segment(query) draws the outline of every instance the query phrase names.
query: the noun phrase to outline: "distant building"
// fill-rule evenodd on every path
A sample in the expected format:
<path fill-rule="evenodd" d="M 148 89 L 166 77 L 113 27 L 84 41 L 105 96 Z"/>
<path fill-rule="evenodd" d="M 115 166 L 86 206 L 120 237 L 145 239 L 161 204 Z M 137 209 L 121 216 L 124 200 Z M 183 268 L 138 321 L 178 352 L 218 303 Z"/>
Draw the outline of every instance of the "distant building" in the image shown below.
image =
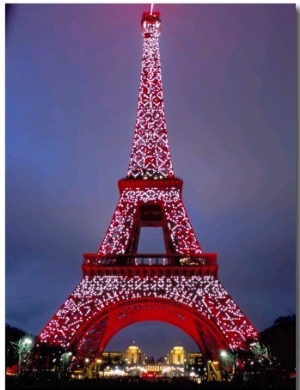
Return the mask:
<path fill-rule="evenodd" d="M 132 365 L 145 364 L 145 354 L 143 353 L 142 352 L 139 347 L 135 345 L 132 345 L 128 347 L 126 351 L 123 355 L 123 359 L 126 365 Z"/>
<path fill-rule="evenodd" d="M 121 352 L 106 351 L 108 352 L 103 352 L 101 356 L 101 362 L 111 365 L 115 365 L 120 364 L 123 362 L 123 353 Z"/>
<path fill-rule="evenodd" d="M 174 346 L 172 350 L 168 353 L 166 357 L 160 357 L 156 362 L 153 357 L 145 357 L 145 355 L 139 347 L 133 343 L 133 344 L 128 347 L 125 352 L 103 352 L 100 359 L 98 359 L 99 363 L 101 360 L 101 366 L 95 368 L 97 372 L 100 367 L 104 370 L 112 369 L 115 366 L 121 366 L 125 369 L 130 370 L 131 374 L 138 375 L 140 372 L 136 370 L 143 370 L 147 372 L 165 373 L 167 372 L 174 376 L 176 370 L 180 370 L 183 372 L 186 370 L 192 369 L 198 372 L 200 367 L 203 365 L 203 355 L 199 352 L 188 353 L 184 347 L 180 345 Z"/>
<path fill-rule="evenodd" d="M 187 361 L 187 353 L 184 347 L 182 346 L 174 346 L 170 353 L 167 356 L 167 364 L 176 365 L 184 365 Z"/>
<path fill-rule="evenodd" d="M 204 364 L 203 360 L 203 356 L 202 353 L 198 352 L 194 353 L 188 353 L 187 356 L 187 364 L 191 365 L 192 366 L 200 366 Z"/>

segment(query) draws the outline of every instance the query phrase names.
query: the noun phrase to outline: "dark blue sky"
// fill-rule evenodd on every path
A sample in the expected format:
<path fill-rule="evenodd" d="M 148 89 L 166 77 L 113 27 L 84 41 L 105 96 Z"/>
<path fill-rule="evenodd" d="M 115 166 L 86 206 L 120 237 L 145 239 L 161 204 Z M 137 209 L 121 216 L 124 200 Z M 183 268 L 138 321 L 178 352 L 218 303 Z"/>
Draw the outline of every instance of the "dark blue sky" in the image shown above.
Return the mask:
<path fill-rule="evenodd" d="M 219 280 L 259 332 L 270 326 L 277 317 L 295 313 L 296 309 L 296 40 L 296 7 L 288 4 L 188 4 L 164 4 L 153 6 L 161 13 L 162 31 L 160 42 L 164 95 L 169 142 L 175 175 L 184 180 L 183 200 L 197 237 L 205 252 L 218 252 Z M 150 8 L 145 4 L 51 4 L 21 4 L 11 7 L 7 23 L 6 52 L 6 162 L 6 322 L 34 334 L 39 333 L 80 281 L 82 253 L 96 252 L 104 236 L 118 201 L 117 180 L 126 175 L 134 132 L 142 54 L 141 14 Z M 164 356 L 178 341 L 195 351 L 195 344 L 180 331 L 166 324 L 149 322 L 135 325 L 123 330 L 108 345 L 109 349 L 123 350 L 134 340 L 147 355 Z M 154 241 L 162 242 L 160 231 L 143 230 L 139 251 L 157 251 Z"/>

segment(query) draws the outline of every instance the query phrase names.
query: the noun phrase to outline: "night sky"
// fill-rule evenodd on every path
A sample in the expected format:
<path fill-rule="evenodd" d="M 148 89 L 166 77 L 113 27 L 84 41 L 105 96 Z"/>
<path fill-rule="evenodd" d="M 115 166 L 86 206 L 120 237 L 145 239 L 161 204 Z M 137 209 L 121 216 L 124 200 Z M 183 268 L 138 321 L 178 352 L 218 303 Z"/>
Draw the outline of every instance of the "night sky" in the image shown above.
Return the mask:
<path fill-rule="evenodd" d="M 20 4 L 9 7 L 6 24 L 5 179 L 5 236 L 6 246 L 5 285 L 6 323 L 37 335 L 81 281 L 82 253 L 96 252 L 107 230 L 119 197 L 117 181 L 126 176 L 134 133 L 140 75 L 143 40 L 140 27 L 141 14 L 150 9 L 148 4 Z M 197 237 L 204 251 L 218 253 L 219 280 L 259 332 L 270 326 L 277 317 L 294 314 L 296 309 L 296 7 L 291 4 L 160 4 L 153 8 L 160 13 L 162 21 L 160 48 L 166 117 L 171 154 L 175 175 L 184 180 L 183 201 Z M 133 325 L 121 331 L 107 346 L 108 350 L 124 351 L 133 341 L 148 355 L 158 357 L 166 355 L 175 344 L 181 343 L 190 351 L 197 351 L 195 343 L 179 329 L 163 323 L 147 322 Z M 162 252 L 162 235 L 159 229 L 142 228 L 139 252 Z"/>

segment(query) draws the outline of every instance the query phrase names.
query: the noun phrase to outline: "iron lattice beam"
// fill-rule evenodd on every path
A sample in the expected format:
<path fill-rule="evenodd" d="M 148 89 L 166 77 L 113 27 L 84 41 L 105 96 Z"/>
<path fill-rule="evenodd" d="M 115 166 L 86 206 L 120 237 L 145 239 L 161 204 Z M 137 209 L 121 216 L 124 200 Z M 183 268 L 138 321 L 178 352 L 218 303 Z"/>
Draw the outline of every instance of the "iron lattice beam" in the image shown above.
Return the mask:
<path fill-rule="evenodd" d="M 117 309 L 121 304 L 129 311 L 131 305 L 136 304 L 136 300 L 143 300 L 148 299 L 152 304 L 152 319 L 156 318 L 155 308 L 158 300 L 170 308 L 178 303 L 183 316 L 192 311 L 194 321 L 202 324 L 206 323 L 210 328 L 215 330 L 209 339 L 216 340 L 212 344 L 221 344 L 217 340 L 223 339 L 223 347 L 227 346 L 230 350 L 242 346 L 247 339 L 253 339 L 257 338 L 257 332 L 226 291 L 217 278 L 210 276 L 201 277 L 197 276 L 171 275 L 132 276 L 108 275 L 106 276 L 85 276 L 75 290 L 53 318 L 44 329 L 40 335 L 41 341 L 52 344 L 59 344 L 67 348 L 76 340 L 77 345 L 84 342 L 85 336 L 89 334 L 89 329 L 94 329 L 98 322 Z M 111 322 L 108 327 L 113 334 L 119 330 L 119 326 Z M 94 338 L 95 348 L 98 349 L 99 337 L 98 333 L 96 338 Z M 142 315 L 138 318 L 141 321 L 145 320 Z M 218 333 L 223 334 L 222 338 Z"/>
<path fill-rule="evenodd" d="M 165 321 L 181 328 L 193 338 L 205 356 L 217 359 L 219 349 L 235 349 L 240 347 L 249 339 L 257 339 L 258 333 L 221 284 L 217 276 L 218 266 L 216 253 L 204 253 L 196 237 L 182 200 L 183 181 L 174 176 L 168 141 L 164 108 L 160 57 L 158 40 L 161 30 L 161 22 L 159 13 L 143 13 L 141 22 L 143 38 L 142 64 L 137 115 L 132 148 L 127 176 L 118 182 L 120 197 L 113 216 L 103 240 L 96 253 L 88 253 L 84 255 L 82 280 L 39 335 L 39 342 L 56 345 L 69 349 L 76 350 L 78 355 L 88 354 L 93 358 L 103 350 L 110 339 L 122 328 L 137 321 L 156 320 Z M 161 255 L 153 254 L 137 254 L 140 230 L 144 226 L 162 227 L 165 246 L 165 253 Z"/>

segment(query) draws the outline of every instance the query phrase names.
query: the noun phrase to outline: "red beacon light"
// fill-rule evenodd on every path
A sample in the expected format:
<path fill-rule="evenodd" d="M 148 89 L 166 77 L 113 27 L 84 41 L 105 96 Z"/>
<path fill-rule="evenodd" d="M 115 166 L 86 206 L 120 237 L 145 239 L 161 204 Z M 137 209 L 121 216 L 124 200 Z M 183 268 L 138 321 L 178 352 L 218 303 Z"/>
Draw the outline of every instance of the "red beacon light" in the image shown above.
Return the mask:
<path fill-rule="evenodd" d="M 145 37 L 150 37 L 152 33 L 156 33 L 160 34 L 161 28 L 160 30 L 161 23 L 160 16 L 159 12 L 144 12 L 142 16 L 141 24 L 143 35 L 144 33 Z"/>

